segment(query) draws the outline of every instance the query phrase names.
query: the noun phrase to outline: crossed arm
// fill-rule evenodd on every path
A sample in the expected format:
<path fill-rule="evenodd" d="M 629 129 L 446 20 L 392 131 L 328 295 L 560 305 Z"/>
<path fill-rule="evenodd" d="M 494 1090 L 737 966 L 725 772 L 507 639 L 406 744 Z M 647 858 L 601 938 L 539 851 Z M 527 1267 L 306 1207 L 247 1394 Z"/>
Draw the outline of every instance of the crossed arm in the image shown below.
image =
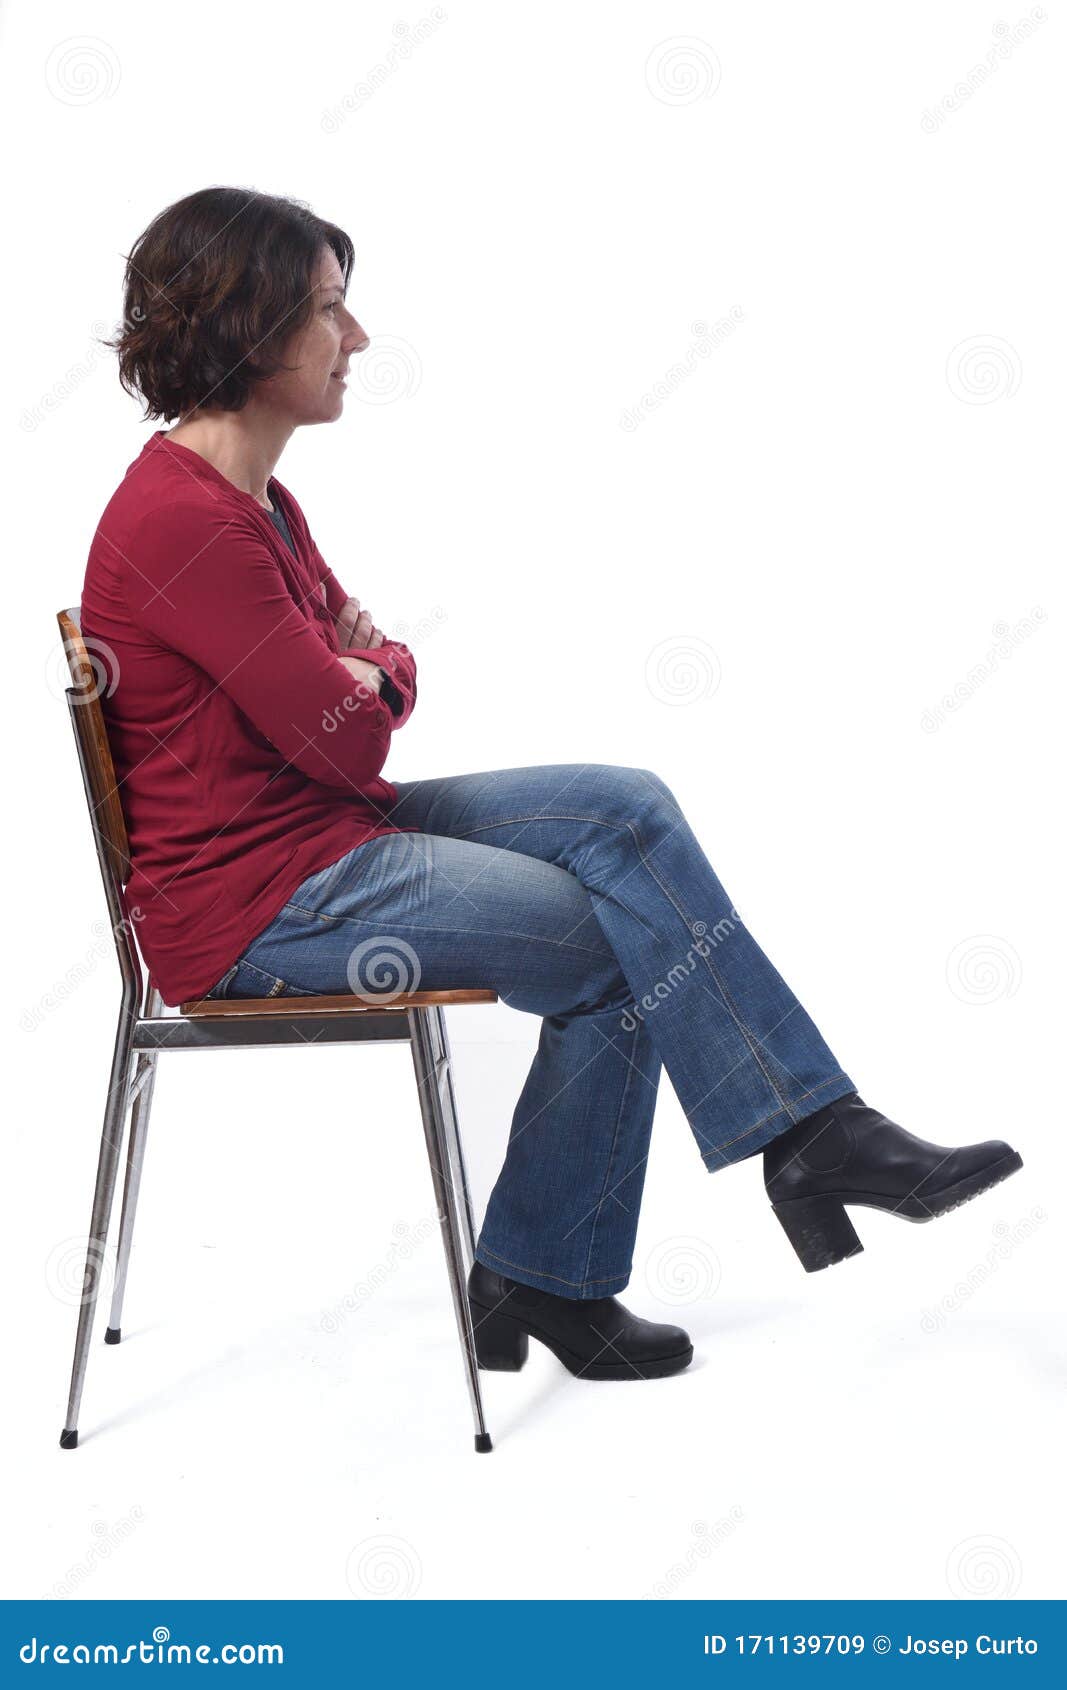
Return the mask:
<path fill-rule="evenodd" d="M 348 631 L 345 652 L 333 651 L 294 602 L 274 556 L 251 526 L 195 503 L 168 505 L 164 520 L 153 512 L 129 535 L 127 552 L 119 552 L 118 565 L 132 617 L 166 646 L 185 655 L 230 697 L 286 760 L 325 785 L 358 790 L 382 770 L 392 732 L 404 724 L 415 703 L 415 659 L 404 643 L 387 639 L 357 610 L 320 558 L 316 564 L 324 603 L 331 617 Z M 387 674 L 397 692 L 380 692 Z"/>
<path fill-rule="evenodd" d="M 382 680 L 386 672 L 381 666 L 368 660 L 346 655 L 351 650 L 378 649 L 384 642 L 384 634 L 373 624 L 369 612 L 361 610 L 360 600 L 348 596 L 333 622 L 339 645 L 339 659 L 356 679 L 364 682 L 380 693 Z M 328 602 L 325 583 L 320 583 L 320 590 L 324 603 Z"/>
<path fill-rule="evenodd" d="M 338 616 L 333 619 L 339 646 L 338 660 L 358 682 L 357 693 L 368 687 L 382 697 L 394 718 L 394 726 L 402 725 L 411 712 L 415 697 L 414 657 L 398 642 L 389 641 L 373 623 L 369 613 L 360 609 L 360 600 L 349 596 Z M 383 658 L 377 661 L 353 655 L 355 651 L 380 650 Z"/>

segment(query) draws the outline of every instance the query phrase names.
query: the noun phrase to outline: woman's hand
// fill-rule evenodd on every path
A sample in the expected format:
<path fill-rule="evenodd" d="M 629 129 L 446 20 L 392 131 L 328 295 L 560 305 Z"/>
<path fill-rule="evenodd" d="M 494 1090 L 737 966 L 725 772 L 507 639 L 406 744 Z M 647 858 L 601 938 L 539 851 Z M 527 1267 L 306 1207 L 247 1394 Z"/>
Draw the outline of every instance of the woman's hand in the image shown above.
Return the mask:
<path fill-rule="evenodd" d="M 362 609 L 358 598 L 350 597 L 346 601 L 335 621 L 341 652 L 351 648 L 364 649 L 373 649 L 384 643 L 385 635 L 374 625 L 369 612 Z"/>
<path fill-rule="evenodd" d="M 382 672 L 381 668 L 366 660 L 350 656 L 340 655 L 338 659 L 354 677 L 357 681 L 370 687 L 375 693 L 379 693 L 382 679 Z"/>

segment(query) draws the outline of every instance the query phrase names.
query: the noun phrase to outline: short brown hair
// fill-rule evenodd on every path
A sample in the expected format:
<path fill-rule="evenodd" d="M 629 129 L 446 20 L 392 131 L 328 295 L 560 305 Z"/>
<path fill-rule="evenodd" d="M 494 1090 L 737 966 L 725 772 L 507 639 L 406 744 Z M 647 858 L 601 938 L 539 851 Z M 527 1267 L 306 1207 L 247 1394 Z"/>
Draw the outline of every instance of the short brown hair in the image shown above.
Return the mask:
<path fill-rule="evenodd" d="M 179 417 L 202 405 L 234 412 L 244 407 L 255 383 L 286 368 L 280 352 L 283 344 L 309 321 L 314 309 L 313 276 L 323 245 L 333 248 L 347 289 L 354 259 L 353 241 L 341 228 L 316 216 L 303 202 L 238 188 L 212 187 L 194 192 L 160 212 L 138 238 L 126 261 L 122 331 L 104 343 L 117 352 L 121 386 L 145 403 L 144 419 Z"/>

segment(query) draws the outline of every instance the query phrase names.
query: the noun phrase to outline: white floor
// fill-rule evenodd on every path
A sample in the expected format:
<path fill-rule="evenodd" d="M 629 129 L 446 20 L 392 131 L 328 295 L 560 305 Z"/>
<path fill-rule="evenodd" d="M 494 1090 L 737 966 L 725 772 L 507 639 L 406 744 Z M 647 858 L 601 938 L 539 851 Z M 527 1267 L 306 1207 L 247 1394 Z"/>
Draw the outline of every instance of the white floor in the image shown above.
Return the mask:
<path fill-rule="evenodd" d="M 1039 1143 L 1022 1172 L 988 1195 L 925 1227 L 854 1210 L 866 1253 L 820 1275 L 804 1276 L 765 1204 L 757 1159 L 709 1178 L 668 1084 L 663 1084 L 633 1277 L 623 1300 L 642 1313 L 686 1324 L 698 1350 L 691 1369 L 667 1382 L 576 1382 L 536 1343 L 521 1375 L 482 1375 L 494 1453 L 476 1454 L 406 1049 L 173 1057 L 161 1070 L 121 1346 L 105 1348 L 98 1314 L 76 1453 L 58 1450 L 81 1274 L 78 1230 L 88 1220 L 97 1128 L 83 1118 L 24 1124 L 17 1147 L 28 1191 L 9 1222 L 8 1259 L 32 1264 L 8 1341 L 22 1364 L 10 1411 L 6 1595 L 28 1597 L 904 1597 L 1055 1596 L 1062 1562 L 1062 1477 L 1047 1456 L 1060 1442 L 1064 1361 L 1049 1170 Z M 479 1213 L 503 1151 L 505 1100 L 518 1092 L 535 1023 L 501 1008 L 452 1015 L 456 1067 Z M 45 1208 L 55 1242 L 41 1248 Z"/>

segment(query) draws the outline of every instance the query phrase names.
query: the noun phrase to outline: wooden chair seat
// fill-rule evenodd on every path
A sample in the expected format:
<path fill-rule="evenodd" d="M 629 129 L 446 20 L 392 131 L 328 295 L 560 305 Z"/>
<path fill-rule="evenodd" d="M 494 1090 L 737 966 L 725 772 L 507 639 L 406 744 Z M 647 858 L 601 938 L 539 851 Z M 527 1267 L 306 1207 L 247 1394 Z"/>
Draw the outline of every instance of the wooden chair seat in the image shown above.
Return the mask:
<path fill-rule="evenodd" d="M 280 1015 L 290 1019 L 295 1015 L 308 1014 L 368 1012 L 379 1013 L 442 1005 L 496 1003 L 498 994 L 492 989 L 446 989 L 393 995 L 382 994 L 383 1001 L 377 1004 L 367 996 L 345 995 L 282 995 L 268 998 L 218 999 L 192 1000 L 181 1005 L 179 1014 L 189 1017 L 262 1015 Z"/>

